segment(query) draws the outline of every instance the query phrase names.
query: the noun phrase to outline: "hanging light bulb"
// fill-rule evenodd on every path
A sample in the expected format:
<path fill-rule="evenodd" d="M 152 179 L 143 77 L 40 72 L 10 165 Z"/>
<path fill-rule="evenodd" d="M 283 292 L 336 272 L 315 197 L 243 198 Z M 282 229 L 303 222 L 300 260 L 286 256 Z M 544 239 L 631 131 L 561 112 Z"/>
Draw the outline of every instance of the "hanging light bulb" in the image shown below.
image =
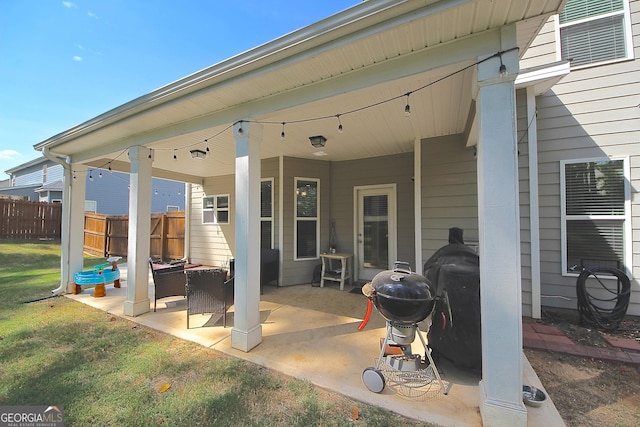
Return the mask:
<path fill-rule="evenodd" d="M 176 160 L 177 160 L 176 149 L 174 149 L 173 152 L 173 159 Z"/>
<path fill-rule="evenodd" d="M 157 187 L 154 192 L 155 195 L 158 195 L 158 192 Z"/>
<path fill-rule="evenodd" d="M 282 122 L 281 139 L 284 140 L 285 138 L 285 132 L 284 128 L 285 126 L 285 122 Z"/>
<path fill-rule="evenodd" d="M 102 178 L 102 171 L 100 171 L 98 176 L 100 177 L 98 178 Z"/>
<path fill-rule="evenodd" d="M 340 119 L 340 115 L 339 113 L 336 117 L 338 121 L 339 125 L 338 126 L 338 131 L 339 133 L 343 133 L 343 126 Z"/>
<path fill-rule="evenodd" d="M 405 112 L 405 116 L 409 117 L 411 113 L 411 108 L 409 102 L 409 100 L 410 92 L 406 94 L 406 103 L 404 111 Z"/>
<path fill-rule="evenodd" d="M 206 138 L 205 141 L 206 147 L 205 149 L 208 154 L 210 151 L 208 144 L 208 140 Z"/>
<path fill-rule="evenodd" d="M 90 169 L 89 174 L 89 180 L 92 181 L 93 181 L 92 171 Z"/>
<path fill-rule="evenodd" d="M 111 174 L 112 173 L 111 162 L 109 162 L 108 170 Z"/>
<path fill-rule="evenodd" d="M 148 158 L 151 159 L 152 159 L 152 151 L 150 148 L 149 151 Z"/>

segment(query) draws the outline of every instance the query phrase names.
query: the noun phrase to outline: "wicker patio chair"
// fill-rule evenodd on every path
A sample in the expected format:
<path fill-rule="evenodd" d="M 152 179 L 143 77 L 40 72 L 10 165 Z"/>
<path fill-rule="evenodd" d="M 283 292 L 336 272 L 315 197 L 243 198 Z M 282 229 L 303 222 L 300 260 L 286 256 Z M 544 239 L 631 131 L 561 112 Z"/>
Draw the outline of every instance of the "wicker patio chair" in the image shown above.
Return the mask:
<path fill-rule="evenodd" d="M 178 264 L 159 267 L 160 266 L 154 264 L 150 258 L 149 263 L 152 274 L 154 285 L 154 313 L 156 310 L 157 301 L 160 299 L 172 296 L 186 296 L 185 288 L 186 280 L 184 273 L 184 264 Z"/>
<path fill-rule="evenodd" d="M 187 315 L 187 329 L 189 329 L 189 319 L 190 315 L 207 313 L 223 315 L 223 327 L 226 327 L 226 315 L 227 311 L 233 303 L 234 299 L 234 284 L 233 279 L 226 280 L 226 272 L 218 268 L 212 269 L 193 269 L 185 270 L 186 277 Z"/>

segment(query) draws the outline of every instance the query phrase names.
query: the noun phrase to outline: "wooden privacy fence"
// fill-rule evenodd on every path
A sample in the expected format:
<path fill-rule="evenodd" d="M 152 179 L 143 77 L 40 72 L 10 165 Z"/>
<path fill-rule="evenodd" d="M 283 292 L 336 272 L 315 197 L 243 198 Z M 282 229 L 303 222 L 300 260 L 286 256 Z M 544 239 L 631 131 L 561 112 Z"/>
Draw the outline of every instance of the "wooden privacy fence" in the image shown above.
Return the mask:
<path fill-rule="evenodd" d="M 0 201 L 0 238 L 5 239 L 59 239 L 61 235 L 62 204 L 58 203 L 35 202 L 2 198 Z"/>
<path fill-rule="evenodd" d="M 85 213 L 84 236 L 84 252 L 100 257 L 121 256 L 126 257 L 128 249 L 128 227 L 129 219 L 128 215 L 110 215 Z M 155 259 L 170 260 L 184 258 L 184 252 L 185 212 L 179 212 L 155 213 L 151 215 L 150 244 L 150 252 L 149 256 Z"/>

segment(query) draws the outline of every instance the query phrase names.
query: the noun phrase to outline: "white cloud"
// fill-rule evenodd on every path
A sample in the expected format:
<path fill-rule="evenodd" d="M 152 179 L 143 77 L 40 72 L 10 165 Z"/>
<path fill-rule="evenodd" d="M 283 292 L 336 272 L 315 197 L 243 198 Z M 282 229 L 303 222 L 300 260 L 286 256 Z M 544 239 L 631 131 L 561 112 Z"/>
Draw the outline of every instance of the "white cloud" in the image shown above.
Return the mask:
<path fill-rule="evenodd" d="M 68 1 L 63 1 L 62 3 L 65 7 L 70 8 L 75 8 L 77 7 L 75 3 Z"/>
<path fill-rule="evenodd" d="M 100 19 L 97 15 L 92 12 L 88 12 L 87 14 L 88 16 L 97 20 Z"/>
<path fill-rule="evenodd" d="M 84 59 L 80 56 L 76 56 L 78 55 L 74 56 L 73 55 L 73 60 L 77 62 L 80 62 Z"/>
<path fill-rule="evenodd" d="M 0 159 L 5 160 L 13 160 L 19 157 L 23 156 L 18 152 L 14 150 L 10 149 L 6 149 L 4 150 L 0 150 Z"/>

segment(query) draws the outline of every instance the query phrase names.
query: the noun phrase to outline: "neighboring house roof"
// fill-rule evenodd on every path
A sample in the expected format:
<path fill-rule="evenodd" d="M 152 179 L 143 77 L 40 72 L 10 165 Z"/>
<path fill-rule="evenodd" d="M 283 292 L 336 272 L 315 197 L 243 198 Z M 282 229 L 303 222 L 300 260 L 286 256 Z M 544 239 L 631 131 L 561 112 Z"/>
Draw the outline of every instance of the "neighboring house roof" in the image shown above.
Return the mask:
<path fill-rule="evenodd" d="M 42 156 L 37 158 L 19 165 L 9 169 L 5 171 L 6 173 L 10 175 L 20 171 L 27 168 L 40 164 L 48 162 L 50 162 L 49 160 Z"/>
<path fill-rule="evenodd" d="M 56 191 L 63 191 L 63 181 L 59 180 L 54 182 L 53 182 L 42 186 L 37 188 L 34 190 L 35 192 Z"/>

